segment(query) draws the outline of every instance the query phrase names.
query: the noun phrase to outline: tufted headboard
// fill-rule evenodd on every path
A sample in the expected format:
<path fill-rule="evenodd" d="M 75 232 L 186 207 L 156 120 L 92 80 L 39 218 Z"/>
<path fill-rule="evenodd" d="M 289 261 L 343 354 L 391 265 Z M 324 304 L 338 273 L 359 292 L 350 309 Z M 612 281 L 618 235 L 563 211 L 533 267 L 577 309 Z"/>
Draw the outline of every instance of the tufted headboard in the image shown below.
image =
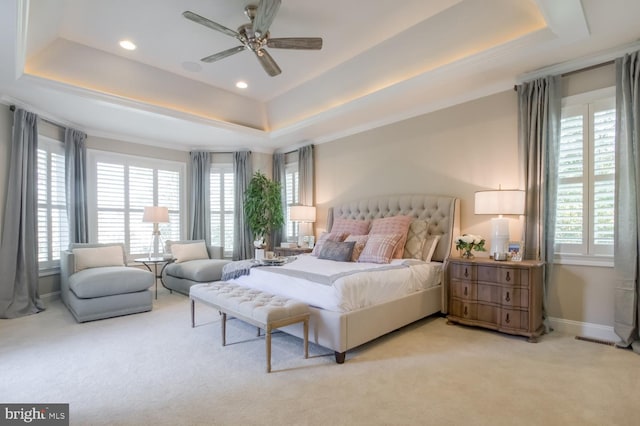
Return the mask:
<path fill-rule="evenodd" d="M 407 194 L 405 195 L 381 196 L 349 202 L 328 209 L 327 229 L 331 230 L 334 218 L 365 220 L 400 215 L 404 215 L 427 221 L 429 224 L 428 235 L 442 235 L 432 259 L 436 261 L 445 261 L 455 249 L 453 239 L 460 233 L 460 218 L 459 199 L 454 197 L 418 194 Z"/>

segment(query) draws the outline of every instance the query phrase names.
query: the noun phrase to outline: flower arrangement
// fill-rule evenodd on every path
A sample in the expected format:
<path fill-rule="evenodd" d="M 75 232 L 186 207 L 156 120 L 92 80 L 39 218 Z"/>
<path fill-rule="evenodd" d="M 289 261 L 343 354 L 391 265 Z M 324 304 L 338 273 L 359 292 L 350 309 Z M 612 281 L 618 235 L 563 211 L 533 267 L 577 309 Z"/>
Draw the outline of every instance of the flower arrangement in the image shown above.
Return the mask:
<path fill-rule="evenodd" d="M 462 252 L 461 256 L 464 258 L 473 258 L 472 250 L 479 251 L 485 251 L 484 245 L 486 240 L 480 236 L 476 235 L 469 234 L 465 234 L 461 236 L 458 236 L 455 240 L 457 250 L 461 250 Z"/>

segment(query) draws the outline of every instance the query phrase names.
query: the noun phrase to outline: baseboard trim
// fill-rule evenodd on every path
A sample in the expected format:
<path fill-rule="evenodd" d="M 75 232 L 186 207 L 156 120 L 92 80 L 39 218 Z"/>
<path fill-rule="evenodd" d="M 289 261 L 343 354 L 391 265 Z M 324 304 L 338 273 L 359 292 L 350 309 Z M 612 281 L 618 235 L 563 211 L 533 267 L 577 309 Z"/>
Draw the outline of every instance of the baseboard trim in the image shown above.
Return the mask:
<path fill-rule="evenodd" d="M 41 295 L 40 294 L 40 299 L 45 303 L 50 303 L 58 299 L 60 299 L 60 291 L 57 291 L 49 293 Z"/>
<path fill-rule="evenodd" d="M 549 323 L 553 329 L 561 333 L 570 335 L 579 336 L 600 340 L 612 342 L 617 342 L 621 340 L 615 333 L 613 327 L 590 323 L 576 321 L 558 318 L 549 317 Z"/>

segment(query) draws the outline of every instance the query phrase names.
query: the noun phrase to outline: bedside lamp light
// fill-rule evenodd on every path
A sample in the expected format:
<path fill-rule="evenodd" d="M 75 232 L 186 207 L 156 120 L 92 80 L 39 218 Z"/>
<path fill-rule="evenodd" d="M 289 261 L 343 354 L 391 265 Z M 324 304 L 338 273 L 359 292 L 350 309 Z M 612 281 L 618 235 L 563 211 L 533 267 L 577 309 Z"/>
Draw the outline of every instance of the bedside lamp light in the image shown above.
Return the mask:
<path fill-rule="evenodd" d="M 292 222 L 305 223 L 314 223 L 316 220 L 316 208 L 312 206 L 295 205 L 290 207 L 290 219 Z M 304 238 L 309 236 L 310 232 L 310 229 L 306 229 L 305 233 L 299 230 L 298 243 L 299 248 L 304 246 Z M 313 243 L 308 245 L 309 246 L 313 246 Z"/>
<path fill-rule="evenodd" d="M 144 207 L 144 212 L 142 222 L 147 223 L 153 223 L 153 231 L 149 247 L 149 258 L 154 257 L 159 257 L 159 255 L 164 253 L 164 244 L 158 226 L 159 223 L 169 223 L 169 215 L 167 207 L 153 206 Z"/>
<path fill-rule="evenodd" d="M 491 240 L 490 255 L 504 260 L 508 251 L 509 235 L 509 223 L 507 218 L 503 218 L 503 215 L 520 215 L 524 214 L 525 202 L 525 192 L 521 190 L 500 190 L 479 191 L 475 193 L 475 197 L 474 214 L 483 214 L 498 215 L 498 217 L 491 219 L 492 228 L 491 235 Z"/>

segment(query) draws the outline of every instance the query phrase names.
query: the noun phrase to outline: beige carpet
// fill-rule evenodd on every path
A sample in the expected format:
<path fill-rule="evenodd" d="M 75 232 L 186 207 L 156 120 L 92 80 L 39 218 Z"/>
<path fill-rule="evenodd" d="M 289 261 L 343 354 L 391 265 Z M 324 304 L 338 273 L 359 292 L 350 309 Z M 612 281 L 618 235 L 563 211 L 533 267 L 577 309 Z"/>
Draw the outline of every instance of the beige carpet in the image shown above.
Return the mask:
<path fill-rule="evenodd" d="M 233 319 L 228 325 L 228 342 L 239 342 L 223 348 L 220 344 L 219 314 L 200 304 L 195 329 L 190 328 L 188 298 L 162 290 L 152 312 L 77 325 L 60 301 L 53 301 L 45 312 L 24 318 L 0 321 L 0 402 L 40 403 L 69 402 L 71 425 L 517 425 L 637 425 L 640 408 L 640 357 L 630 351 L 582 341 L 555 332 L 545 336 L 535 345 L 518 338 L 478 329 L 447 325 L 444 317 L 427 318 L 348 353 L 346 364 L 336 365 L 331 352 L 312 344 L 308 361 L 302 358 L 302 340 L 280 333 L 273 336 L 273 373 L 265 374 L 264 340 L 255 336 L 255 329 Z"/>

